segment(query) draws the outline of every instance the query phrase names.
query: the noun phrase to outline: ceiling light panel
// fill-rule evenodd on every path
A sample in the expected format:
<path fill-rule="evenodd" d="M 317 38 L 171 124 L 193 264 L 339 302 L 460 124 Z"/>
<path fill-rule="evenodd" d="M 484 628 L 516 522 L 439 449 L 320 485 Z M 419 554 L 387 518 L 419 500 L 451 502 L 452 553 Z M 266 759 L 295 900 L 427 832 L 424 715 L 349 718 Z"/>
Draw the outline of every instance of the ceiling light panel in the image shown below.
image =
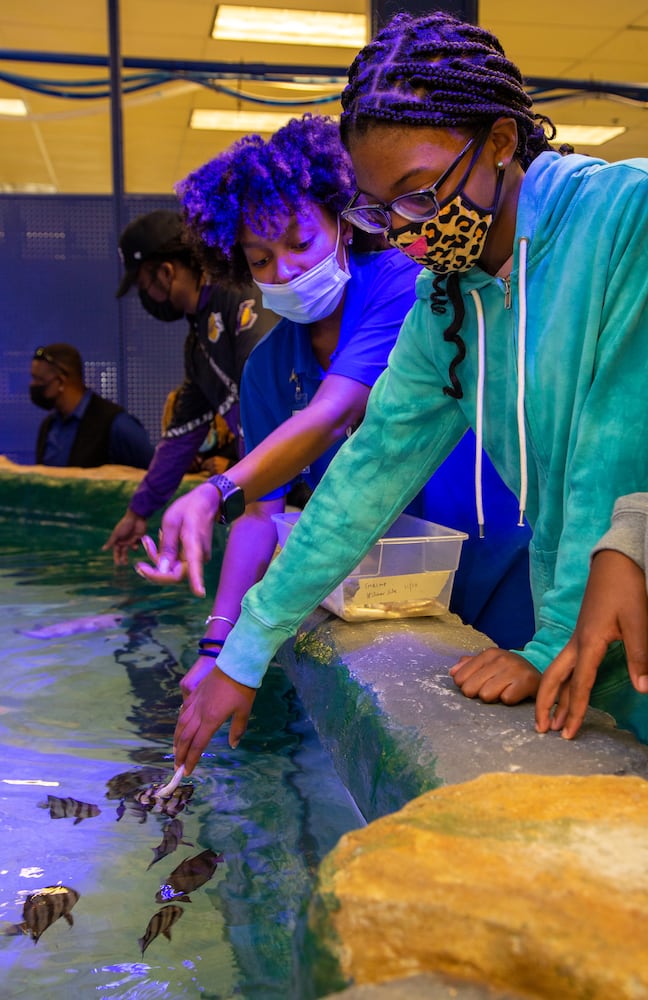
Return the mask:
<path fill-rule="evenodd" d="M 622 134 L 627 130 L 624 126 L 569 125 L 555 124 L 557 133 L 555 138 L 551 141 L 553 145 L 566 143 L 575 146 L 599 146 Z"/>
<path fill-rule="evenodd" d="M 4 116 L 19 117 L 25 117 L 28 112 L 27 107 L 24 101 L 19 99 L 0 99 L 0 115 Z"/>
<path fill-rule="evenodd" d="M 284 125 L 295 116 L 294 112 L 231 111 L 206 109 L 194 109 L 191 116 L 190 127 L 199 130 L 214 130 L 245 133 L 252 132 L 273 133 Z"/>
<path fill-rule="evenodd" d="M 217 7 L 211 36 L 217 40 L 293 44 L 316 46 L 340 47 L 358 50 L 367 42 L 367 20 L 365 15 L 348 13 L 238 6 L 222 4 Z"/>

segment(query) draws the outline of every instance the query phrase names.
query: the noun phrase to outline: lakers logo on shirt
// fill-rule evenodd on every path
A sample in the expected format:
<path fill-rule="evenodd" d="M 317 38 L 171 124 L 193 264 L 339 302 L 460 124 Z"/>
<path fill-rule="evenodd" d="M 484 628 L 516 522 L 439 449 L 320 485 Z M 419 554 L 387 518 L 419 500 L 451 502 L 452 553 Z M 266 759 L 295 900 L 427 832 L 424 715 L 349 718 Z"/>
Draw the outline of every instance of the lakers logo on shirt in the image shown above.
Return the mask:
<path fill-rule="evenodd" d="M 255 307 L 255 303 L 254 299 L 248 299 L 241 302 L 239 306 L 237 326 L 237 334 L 249 329 L 253 327 L 258 317 Z"/>
<path fill-rule="evenodd" d="M 220 312 L 212 312 L 209 317 L 207 331 L 208 340 L 212 343 L 217 343 L 221 336 L 224 330 L 224 324 L 222 316 Z"/>

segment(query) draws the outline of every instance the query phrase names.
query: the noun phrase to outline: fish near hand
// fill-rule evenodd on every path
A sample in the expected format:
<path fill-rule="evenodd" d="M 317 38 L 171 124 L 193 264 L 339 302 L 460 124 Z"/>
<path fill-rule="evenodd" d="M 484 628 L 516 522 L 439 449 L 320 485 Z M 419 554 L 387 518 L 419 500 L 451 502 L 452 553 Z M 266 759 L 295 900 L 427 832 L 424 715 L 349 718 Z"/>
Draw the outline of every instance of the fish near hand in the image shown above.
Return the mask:
<path fill-rule="evenodd" d="M 194 846 L 189 842 L 182 840 L 183 832 L 183 825 L 181 820 L 173 819 L 164 825 L 162 842 L 152 850 L 154 851 L 154 857 L 148 866 L 147 870 L 164 857 L 172 853 L 182 844 L 186 846 Z"/>
<path fill-rule="evenodd" d="M 149 786 L 153 783 L 163 782 L 167 776 L 168 772 L 166 768 L 149 765 L 137 769 L 121 773 L 108 780 L 106 797 L 110 799 L 128 799 Z"/>
<path fill-rule="evenodd" d="M 193 795 L 195 787 L 192 783 L 177 787 L 168 798 L 160 798 L 156 792 L 157 785 L 153 785 L 134 795 L 134 799 L 138 806 L 146 812 L 152 812 L 173 818 L 183 810 Z"/>
<path fill-rule="evenodd" d="M 166 883 L 161 886 L 155 898 L 157 902 L 177 901 L 182 902 L 191 902 L 188 894 L 201 886 L 211 879 L 219 863 L 224 861 L 223 855 L 208 849 L 193 857 L 185 860 L 172 872 Z"/>

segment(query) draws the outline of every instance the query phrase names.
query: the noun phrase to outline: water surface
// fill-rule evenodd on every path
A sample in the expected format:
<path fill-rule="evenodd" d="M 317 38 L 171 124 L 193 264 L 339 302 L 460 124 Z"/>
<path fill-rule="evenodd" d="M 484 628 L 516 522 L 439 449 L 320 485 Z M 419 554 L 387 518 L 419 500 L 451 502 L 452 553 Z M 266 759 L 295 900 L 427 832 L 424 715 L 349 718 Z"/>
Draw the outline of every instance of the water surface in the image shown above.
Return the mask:
<path fill-rule="evenodd" d="M 72 912 L 73 927 L 60 918 L 45 931 L 36 945 L 24 934 L 0 936 L 0 971 L 3 1000 L 44 996 L 47 1000 L 180 997 L 286 1000 L 292 993 L 293 931 L 318 863 L 343 833 L 363 822 L 321 747 L 295 693 L 279 667 L 271 668 L 258 697 L 248 733 L 235 753 L 228 748 L 225 731 L 216 735 L 193 777 L 195 792 L 187 811 L 180 813 L 186 840 L 191 842 L 148 868 L 168 818 L 149 814 L 145 820 L 107 796 L 108 784 L 116 775 L 150 765 L 172 768 L 171 741 L 179 704 L 178 679 L 191 663 L 209 603 L 192 598 L 184 588 L 157 590 L 139 579 L 131 569 L 114 571 L 108 556 L 98 552 L 101 536 L 48 525 L 22 528 L 0 522 L 0 600 L 2 604 L 0 678 L 0 929 L 6 932 L 21 921 L 25 896 L 46 886 L 65 885 L 81 894 Z M 142 956 L 138 942 L 159 905 L 154 896 L 178 863 L 207 849 L 223 853 L 224 861 L 205 885 L 193 891 L 168 939 L 158 936 Z M 75 824 L 74 817 L 55 819 L 40 805 L 49 794 L 98 805 L 102 812 Z"/>

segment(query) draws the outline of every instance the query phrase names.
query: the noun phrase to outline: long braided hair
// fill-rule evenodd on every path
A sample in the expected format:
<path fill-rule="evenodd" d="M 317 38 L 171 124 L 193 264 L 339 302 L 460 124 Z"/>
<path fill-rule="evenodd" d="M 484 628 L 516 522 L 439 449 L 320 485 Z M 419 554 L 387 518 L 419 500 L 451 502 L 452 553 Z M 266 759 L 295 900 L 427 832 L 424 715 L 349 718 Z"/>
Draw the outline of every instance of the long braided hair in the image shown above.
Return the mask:
<path fill-rule="evenodd" d="M 541 152 L 552 149 L 549 142 L 556 134 L 552 121 L 533 112 L 531 99 L 524 89 L 521 72 L 506 56 L 499 40 L 485 28 L 467 23 L 450 14 L 438 11 L 419 17 L 406 13 L 397 14 L 358 54 L 349 70 L 348 83 L 342 94 L 341 136 L 347 148 L 353 135 L 363 135 L 376 125 L 458 128 L 472 135 L 487 131 L 499 117 L 515 118 L 518 130 L 518 144 L 515 155 L 524 171 Z M 465 314 L 457 273 L 434 278 L 431 306 L 434 313 L 445 313 L 448 299 L 453 307 L 453 320 L 444 332 L 444 340 L 456 344 L 457 352 L 450 365 L 450 384 L 443 392 L 460 399 L 464 393 L 454 370 L 466 355 L 465 345 L 459 334 Z"/>

